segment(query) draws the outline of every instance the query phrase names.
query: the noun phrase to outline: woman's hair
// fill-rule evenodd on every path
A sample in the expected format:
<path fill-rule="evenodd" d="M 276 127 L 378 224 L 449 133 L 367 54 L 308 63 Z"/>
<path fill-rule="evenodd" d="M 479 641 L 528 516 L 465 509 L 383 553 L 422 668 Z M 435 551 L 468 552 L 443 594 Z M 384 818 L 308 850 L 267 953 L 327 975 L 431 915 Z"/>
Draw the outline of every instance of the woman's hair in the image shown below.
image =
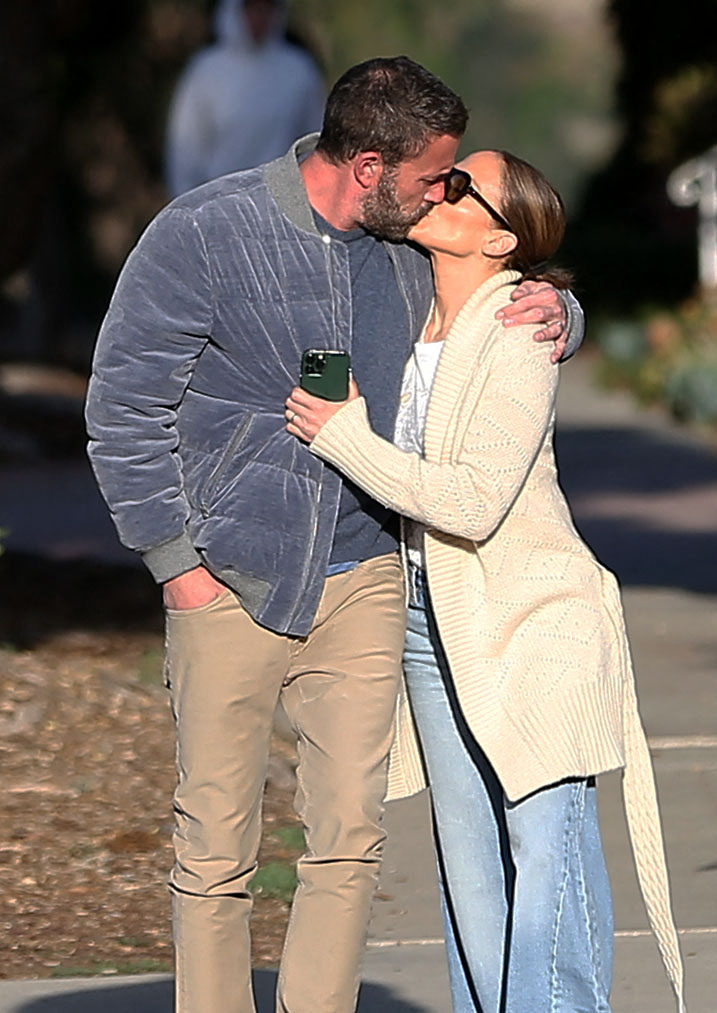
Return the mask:
<path fill-rule="evenodd" d="M 572 280 L 569 272 L 556 268 L 547 268 L 547 262 L 559 248 L 565 233 L 565 209 L 560 195 L 542 174 L 530 164 L 507 151 L 497 151 L 502 161 L 500 210 L 518 239 L 517 247 L 506 259 L 506 268 L 519 271 L 525 280 L 546 281 L 561 289 L 568 288 Z"/>
<path fill-rule="evenodd" d="M 431 72 L 405 56 L 387 58 L 375 58 L 352 67 L 337 81 L 327 99 L 322 130 L 316 149 L 335 164 L 346 162 L 362 151 L 375 151 L 380 153 L 386 165 L 392 167 L 418 156 L 435 136 L 448 135 L 459 138 L 465 130 L 468 114 L 461 98 Z"/>

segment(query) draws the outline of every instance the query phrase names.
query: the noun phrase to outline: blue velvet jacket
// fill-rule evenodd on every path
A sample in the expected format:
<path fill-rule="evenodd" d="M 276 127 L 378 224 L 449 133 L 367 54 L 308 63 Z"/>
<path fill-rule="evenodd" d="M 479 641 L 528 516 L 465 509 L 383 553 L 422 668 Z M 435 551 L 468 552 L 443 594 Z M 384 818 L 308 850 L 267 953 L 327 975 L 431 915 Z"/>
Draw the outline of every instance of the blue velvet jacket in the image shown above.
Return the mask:
<path fill-rule="evenodd" d="M 299 140 L 286 156 L 261 167 L 219 178 L 176 199 L 154 218 L 125 264 L 99 335 L 86 409 L 92 465 L 124 545 L 140 552 L 156 580 L 164 581 L 201 563 L 237 592 L 245 608 L 259 623 L 278 632 L 302 637 L 310 629 L 322 590 L 336 522 L 341 482 L 339 476 L 284 430 L 284 400 L 298 378 L 301 353 L 307 346 L 351 350 L 351 290 L 346 246 L 321 234 L 314 221 L 297 163 L 316 141 L 314 137 Z M 387 244 L 415 338 L 428 310 L 432 291 L 429 259 L 409 244 Z M 396 349 L 396 370 L 402 370 L 408 349 Z"/>

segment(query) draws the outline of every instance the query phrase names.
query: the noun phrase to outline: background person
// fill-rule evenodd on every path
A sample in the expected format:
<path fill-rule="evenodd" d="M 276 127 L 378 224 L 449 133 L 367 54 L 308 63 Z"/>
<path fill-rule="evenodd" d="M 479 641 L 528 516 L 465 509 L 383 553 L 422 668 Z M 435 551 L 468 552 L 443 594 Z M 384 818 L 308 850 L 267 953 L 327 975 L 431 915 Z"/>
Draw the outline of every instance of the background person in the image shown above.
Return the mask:
<path fill-rule="evenodd" d="M 544 347 L 507 340 L 494 315 L 513 287 L 555 253 L 564 232 L 564 212 L 559 196 L 538 171 L 508 153 L 485 151 L 471 156 L 447 178 L 445 200 L 411 229 L 409 236 L 430 251 L 436 298 L 405 372 L 394 445 L 372 430 L 365 402 L 354 385 L 351 400 L 337 406 L 295 388 L 286 404 L 287 429 L 376 498 L 406 516 L 411 595 L 404 669 L 432 795 L 445 901 L 446 935 L 454 1010 L 458 1013 L 551 1013 L 558 1010 L 609 1013 L 613 945 L 612 904 L 598 826 L 595 774 L 623 767 L 626 807 L 641 888 L 667 970 L 683 1011 L 683 970 L 670 905 L 655 790 L 646 740 L 640 721 L 617 583 L 579 538 L 558 483 L 552 445 L 558 376 Z M 419 752 L 406 720 L 398 724 L 396 781 L 421 786 Z M 545 274 L 553 284 L 565 284 L 559 276 Z"/>
<path fill-rule="evenodd" d="M 325 93 L 322 76 L 310 53 L 285 40 L 287 0 L 219 0 L 214 19 L 216 43 L 200 51 L 189 63 L 176 86 L 169 114 L 165 152 L 165 183 L 172 198 L 212 178 L 267 162 L 283 154 L 294 140 L 321 127 Z"/>

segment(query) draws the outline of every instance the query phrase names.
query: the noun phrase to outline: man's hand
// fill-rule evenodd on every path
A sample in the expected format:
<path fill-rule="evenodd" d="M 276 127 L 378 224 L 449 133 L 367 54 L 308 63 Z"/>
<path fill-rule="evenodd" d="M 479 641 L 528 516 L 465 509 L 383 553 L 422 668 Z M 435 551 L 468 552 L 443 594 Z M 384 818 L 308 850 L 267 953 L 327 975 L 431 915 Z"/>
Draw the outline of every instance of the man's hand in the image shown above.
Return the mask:
<path fill-rule="evenodd" d="M 203 566 L 199 566 L 165 582 L 163 586 L 163 598 L 165 607 L 174 610 L 182 610 L 196 608 L 208 604 L 220 595 L 225 589 L 225 585 L 215 579 L 209 571 Z"/>
<path fill-rule="evenodd" d="M 555 347 L 551 355 L 551 361 L 556 364 L 564 354 L 568 336 L 565 306 L 556 289 L 547 282 L 524 281 L 511 293 L 512 305 L 501 308 L 496 314 L 496 319 L 501 319 L 506 327 L 519 324 L 536 323 L 545 325 L 533 334 L 536 341 L 555 341 Z"/>
<path fill-rule="evenodd" d="M 287 420 L 286 428 L 288 432 L 302 439 L 307 442 L 311 442 L 330 418 L 346 404 L 360 396 L 359 388 L 352 378 L 349 384 L 349 393 L 346 401 L 338 402 L 329 401 L 310 394 L 301 387 L 295 387 L 285 402 L 286 406 L 285 416 Z"/>

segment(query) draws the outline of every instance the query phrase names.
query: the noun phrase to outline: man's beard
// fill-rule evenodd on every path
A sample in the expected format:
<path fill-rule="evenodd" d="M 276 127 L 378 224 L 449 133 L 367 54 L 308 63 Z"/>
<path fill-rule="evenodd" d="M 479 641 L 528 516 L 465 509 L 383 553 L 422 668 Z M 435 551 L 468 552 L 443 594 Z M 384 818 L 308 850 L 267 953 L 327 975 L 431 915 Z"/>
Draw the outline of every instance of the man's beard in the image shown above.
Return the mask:
<path fill-rule="evenodd" d="M 432 203 L 424 202 L 412 212 L 405 211 L 401 206 L 396 195 L 394 175 L 384 172 L 376 188 L 369 191 L 363 199 L 361 226 L 378 237 L 394 241 L 404 240 L 413 226 L 417 224 L 433 207 Z"/>

